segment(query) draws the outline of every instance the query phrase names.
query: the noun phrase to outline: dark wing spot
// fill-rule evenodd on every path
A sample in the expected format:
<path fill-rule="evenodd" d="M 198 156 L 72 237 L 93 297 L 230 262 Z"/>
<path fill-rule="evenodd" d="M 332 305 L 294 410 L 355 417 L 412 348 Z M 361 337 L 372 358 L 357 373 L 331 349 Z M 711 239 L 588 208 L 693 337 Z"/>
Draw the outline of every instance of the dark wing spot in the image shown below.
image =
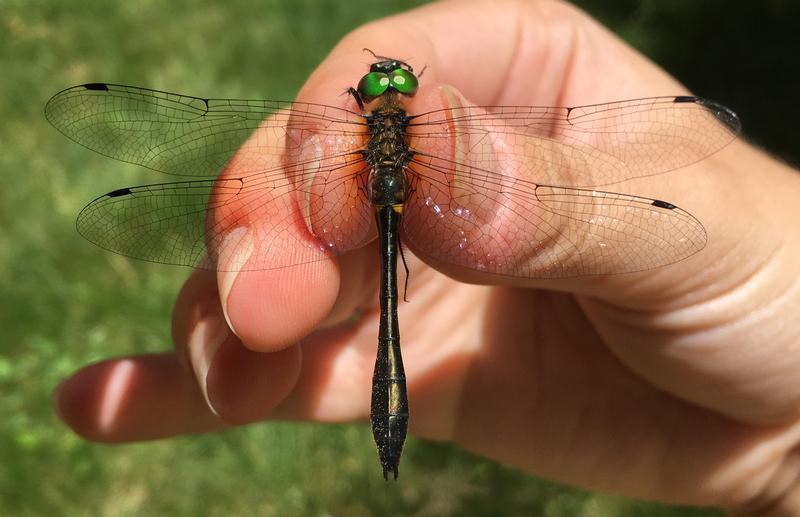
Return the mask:
<path fill-rule="evenodd" d="M 110 197 L 111 198 L 124 196 L 128 195 L 132 195 L 132 191 L 128 188 L 120 188 L 122 189 L 115 190 L 106 194 L 106 196 Z"/>
<path fill-rule="evenodd" d="M 665 201 L 659 200 L 653 200 L 652 205 L 661 208 L 671 210 L 677 208 L 676 206 L 672 204 Z"/>
<path fill-rule="evenodd" d="M 673 103 L 693 103 L 704 107 L 713 114 L 718 121 L 723 124 L 734 134 L 739 134 L 741 130 L 741 123 L 737 114 L 728 108 L 714 101 L 700 97 L 688 96 L 675 96 Z"/>
<path fill-rule="evenodd" d="M 719 122 L 723 123 L 733 133 L 738 135 L 741 131 L 741 122 L 737 114 L 728 108 L 714 101 L 707 99 L 698 98 L 696 101 L 698 104 L 703 106 L 715 116 Z"/>
<path fill-rule="evenodd" d="M 83 85 L 84 88 L 88 90 L 107 91 L 109 89 L 107 84 L 103 83 L 88 83 Z"/>

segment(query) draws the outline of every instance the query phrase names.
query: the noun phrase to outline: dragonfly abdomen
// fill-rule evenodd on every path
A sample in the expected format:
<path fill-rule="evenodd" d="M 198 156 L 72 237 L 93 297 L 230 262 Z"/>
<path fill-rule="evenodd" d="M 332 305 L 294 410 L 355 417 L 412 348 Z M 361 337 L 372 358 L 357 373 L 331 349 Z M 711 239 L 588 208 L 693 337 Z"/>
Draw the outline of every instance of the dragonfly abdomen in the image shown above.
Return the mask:
<path fill-rule="evenodd" d="M 396 480 L 398 474 L 398 467 L 407 431 L 409 414 L 406 381 L 401 353 L 397 310 L 398 294 L 396 274 L 398 247 L 398 232 L 402 215 L 399 207 L 391 205 L 378 206 L 376 217 L 379 230 L 382 262 L 382 277 L 380 289 L 381 317 L 379 327 L 378 347 L 372 384 L 371 425 L 385 479 L 391 471 Z"/>

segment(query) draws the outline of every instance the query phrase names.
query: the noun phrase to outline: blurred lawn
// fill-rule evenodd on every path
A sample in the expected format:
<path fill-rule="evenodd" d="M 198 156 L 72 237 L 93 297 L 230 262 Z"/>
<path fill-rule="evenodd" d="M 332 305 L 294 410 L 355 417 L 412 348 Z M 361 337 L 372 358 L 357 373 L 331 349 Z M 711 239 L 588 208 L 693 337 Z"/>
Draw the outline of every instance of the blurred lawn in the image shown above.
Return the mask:
<path fill-rule="evenodd" d="M 120 187 L 163 178 L 96 155 L 65 139 L 47 124 L 41 111 L 48 97 L 66 86 L 92 81 L 126 83 L 205 96 L 251 98 L 289 98 L 340 37 L 363 22 L 409 7 L 414 2 L 334 1 L 146 1 L 91 4 L 76 0 L 57 2 L 0 0 L 0 167 L 4 180 L 0 193 L 0 325 L 6 336 L 0 348 L 0 515 L 426 515 L 657 516 L 718 515 L 713 511 L 672 508 L 580 491 L 527 476 L 445 445 L 410 439 L 403 459 L 403 475 L 398 483 L 383 482 L 367 424 L 332 426 L 268 423 L 212 435 L 125 446 L 96 445 L 77 438 L 54 416 L 49 397 L 59 380 L 86 363 L 115 355 L 168 350 L 171 305 L 187 270 L 132 261 L 104 252 L 79 238 L 73 227 L 78 210 L 95 196 Z M 639 29 L 642 2 L 628 2 L 629 9 L 605 14 L 636 45 L 658 53 L 653 41 Z"/>

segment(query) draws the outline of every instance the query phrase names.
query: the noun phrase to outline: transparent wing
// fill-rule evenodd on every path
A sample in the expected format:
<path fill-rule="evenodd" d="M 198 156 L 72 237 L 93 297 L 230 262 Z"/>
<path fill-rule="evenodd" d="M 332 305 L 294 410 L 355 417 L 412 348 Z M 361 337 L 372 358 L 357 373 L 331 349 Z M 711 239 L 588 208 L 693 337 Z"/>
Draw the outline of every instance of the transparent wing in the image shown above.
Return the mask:
<path fill-rule="evenodd" d="M 237 271 L 274 269 L 312 262 L 362 246 L 369 238 L 373 215 L 356 178 L 363 174 L 363 164 L 360 155 L 345 154 L 326 157 L 322 164 L 314 162 L 312 167 L 317 182 L 304 182 L 312 162 L 294 164 L 292 175 L 282 169 L 241 176 L 226 174 L 217 179 L 184 181 L 120 189 L 95 199 L 80 212 L 77 221 L 78 232 L 91 242 L 116 253 L 143 260 L 208 269 Z"/>
<path fill-rule="evenodd" d="M 457 107 L 435 111 L 413 117 L 407 130 L 415 140 L 414 147 L 434 156 L 454 157 L 455 161 L 487 171 L 499 170 L 498 155 L 502 155 L 504 173 L 542 184 L 585 187 L 599 186 L 674 170 L 702 160 L 730 143 L 741 131 L 740 121 L 734 112 L 716 102 L 698 97 L 680 96 L 647 98 L 575 107 L 497 106 Z"/>
<path fill-rule="evenodd" d="M 416 156 L 408 166 L 415 193 L 405 207 L 404 232 L 411 247 L 445 263 L 498 275 L 525 278 L 562 278 L 643 271 L 679 261 L 702 249 L 708 240 L 702 224 L 689 213 L 670 203 L 660 200 L 597 190 L 546 185 L 465 166 L 436 157 Z"/>
<path fill-rule="evenodd" d="M 173 175 L 215 178 L 234 153 L 259 128 L 260 145 L 250 147 L 262 156 L 249 166 L 240 160 L 238 173 L 256 172 L 277 164 L 280 157 L 299 149 L 307 135 L 312 132 L 319 136 L 331 135 L 345 137 L 366 134 L 366 123 L 361 115 L 335 107 L 306 103 L 260 100 L 208 99 L 136 87 L 103 83 L 91 83 L 65 89 L 50 99 L 45 108 L 46 118 L 67 137 L 98 153 L 115 159 Z"/>
<path fill-rule="evenodd" d="M 680 260 L 703 248 L 707 239 L 701 223 L 670 202 L 584 188 L 664 172 L 699 161 L 729 143 L 741 129 L 736 114 L 714 102 L 694 97 L 662 97 L 571 108 L 529 107 L 478 107 L 445 109 L 411 117 L 407 128 L 414 159 L 407 166 L 412 186 L 403 227 L 413 247 L 445 262 L 473 269 L 526 278 L 550 278 L 640 271 Z M 97 83 L 70 88 L 54 96 L 47 104 L 46 117 L 68 137 L 101 154 L 170 174 L 208 178 L 116 190 L 91 202 L 78 217 L 78 229 L 87 239 L 115 252 L 145 260 L 224 270 L 272 269 L 310 262 L 363 245 L 373 236 L 373 212 L 365 195 L 364 181 L 368 168 L 361 153 L 369 133 L 362 115 L 334 107 L 311 104 L 200 98 L 126 86 Z"/>

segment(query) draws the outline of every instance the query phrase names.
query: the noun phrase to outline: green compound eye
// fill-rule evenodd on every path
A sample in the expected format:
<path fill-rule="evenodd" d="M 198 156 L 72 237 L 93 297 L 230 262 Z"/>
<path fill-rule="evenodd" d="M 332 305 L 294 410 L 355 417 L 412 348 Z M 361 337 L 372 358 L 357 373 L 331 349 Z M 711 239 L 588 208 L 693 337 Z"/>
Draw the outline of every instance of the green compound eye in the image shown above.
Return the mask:
<path fill-rule="evenodd" d="M 357 91 L 363 98 L 370 99 L 377 97 L 384 93 L 388 88 L 390 84 L 390 79 L 387 74 L 380 72 L 370 72 L 362 77 L 358 85 Z"/>
<path fill-rule="evenodd" d="M 418 85 L 417 77 L 411 72 L 402 68 L 398 68 L 392 72 L 390 77 L 392 86 L 395 89 L 399 92 L 406 95 L 412 95 L 417 91 Z"/>

